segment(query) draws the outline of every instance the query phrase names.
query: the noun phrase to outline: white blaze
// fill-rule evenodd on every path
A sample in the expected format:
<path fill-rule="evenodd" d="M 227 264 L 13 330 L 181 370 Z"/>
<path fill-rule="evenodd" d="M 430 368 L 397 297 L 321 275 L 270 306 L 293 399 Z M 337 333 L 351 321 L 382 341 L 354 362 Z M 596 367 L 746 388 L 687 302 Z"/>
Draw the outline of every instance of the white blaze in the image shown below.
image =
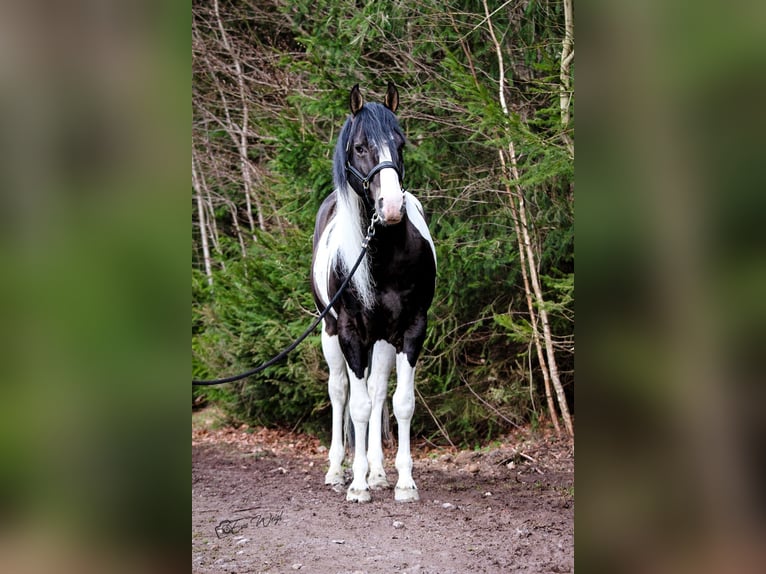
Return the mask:
<path fill-rule="evenodd" d="M 385 168 L 379 172 L 380 184 L 380 192 L 379 201 L 377 208 L 385 223 L 392 224 L 397 223 L 401 220 L 404 197 L 399 181 L 397 172 L 392 168 Z M 384 145 L 380 147 L 380 154 L 379 161 L 393 161 L 388 146 Z"/>

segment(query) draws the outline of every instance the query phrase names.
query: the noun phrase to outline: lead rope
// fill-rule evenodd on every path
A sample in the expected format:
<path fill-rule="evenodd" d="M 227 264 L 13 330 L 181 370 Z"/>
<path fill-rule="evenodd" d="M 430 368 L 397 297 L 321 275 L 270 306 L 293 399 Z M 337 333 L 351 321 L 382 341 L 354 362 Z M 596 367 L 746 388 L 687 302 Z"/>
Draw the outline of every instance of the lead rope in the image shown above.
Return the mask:
<path fill-rule="evenodd" d="M 277 355 L 255 368 L 240 374 L 224 378 L 209 380 L 192 380 L 192 386 L 212 386 L 237 381 L 258 373 L 275 364 L 281 361 L 305 339 L 319 324 L 338 300 L 349 284 L 351 279 L 361 263 L 367 252 L 369 244 L 375 233 L 375 226 L 380 220 L 379 214 L 375 210 L 367 230 L 367 234 L 362 243 L 362 250 L 354 265 L 336 293 L 315 321 L 292 343 Z"/>

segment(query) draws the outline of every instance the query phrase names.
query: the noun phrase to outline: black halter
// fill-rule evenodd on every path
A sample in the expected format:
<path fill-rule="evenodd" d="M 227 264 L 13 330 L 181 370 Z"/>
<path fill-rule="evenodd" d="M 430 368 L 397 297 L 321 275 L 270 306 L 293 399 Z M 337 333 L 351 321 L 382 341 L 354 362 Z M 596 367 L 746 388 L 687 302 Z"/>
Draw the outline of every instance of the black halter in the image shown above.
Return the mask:
<path fill-rule="evenodd" d="M 382 170 L 388 168 L 394 169 L 397 173 L 400 185 L 404 191 L 403 187 L 404 167 L 400 170 L 398 166 L 393 161 L 384 161 L 378 164 L 370 170 L 366 176 L 365 176 L 347 161 L 346 164 L 346 171 L 358 179 L 362 185 L 362 193 L 353 186 L 354 191 L 362 198 L 369 211 L 373 211 L 374 207 L 367 193 L 370 187 L 370 183 L 375 175 Z"/>

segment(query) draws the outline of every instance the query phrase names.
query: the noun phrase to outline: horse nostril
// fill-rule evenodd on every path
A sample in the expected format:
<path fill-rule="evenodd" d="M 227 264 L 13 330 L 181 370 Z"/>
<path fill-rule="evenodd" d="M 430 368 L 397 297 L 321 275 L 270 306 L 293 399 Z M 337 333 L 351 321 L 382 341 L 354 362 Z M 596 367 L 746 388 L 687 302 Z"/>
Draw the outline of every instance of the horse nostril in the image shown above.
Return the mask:
<path fill-rule="evenodd" d="M 383 206 L 383 199 L 381 196 L 378 201 L 378 205 L 382 210 Z"/>

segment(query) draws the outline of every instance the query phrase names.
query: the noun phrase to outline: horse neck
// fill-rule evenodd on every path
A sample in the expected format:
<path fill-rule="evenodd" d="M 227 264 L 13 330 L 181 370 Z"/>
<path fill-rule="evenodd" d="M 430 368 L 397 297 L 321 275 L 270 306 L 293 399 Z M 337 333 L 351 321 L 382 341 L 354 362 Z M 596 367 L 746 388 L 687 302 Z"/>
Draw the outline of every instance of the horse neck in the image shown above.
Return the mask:
<path fill-rule="evenodd" d="M 343 269 L 347 271 L 352 268 L 362 249 L 362 242 L 366 234 L 369 219 L 361 200 L 350 187 L 344 193 L 340 192 L 337 207 L 336 230 L 339 236 L 336 255 L 339 259 Z M 374 292 L 374 283 L 371 273 L 368 256 L 363 259 L 352 279 L 352 283 L 355 287 L 365 306 L 371 308 L 373 304 Z"/>

